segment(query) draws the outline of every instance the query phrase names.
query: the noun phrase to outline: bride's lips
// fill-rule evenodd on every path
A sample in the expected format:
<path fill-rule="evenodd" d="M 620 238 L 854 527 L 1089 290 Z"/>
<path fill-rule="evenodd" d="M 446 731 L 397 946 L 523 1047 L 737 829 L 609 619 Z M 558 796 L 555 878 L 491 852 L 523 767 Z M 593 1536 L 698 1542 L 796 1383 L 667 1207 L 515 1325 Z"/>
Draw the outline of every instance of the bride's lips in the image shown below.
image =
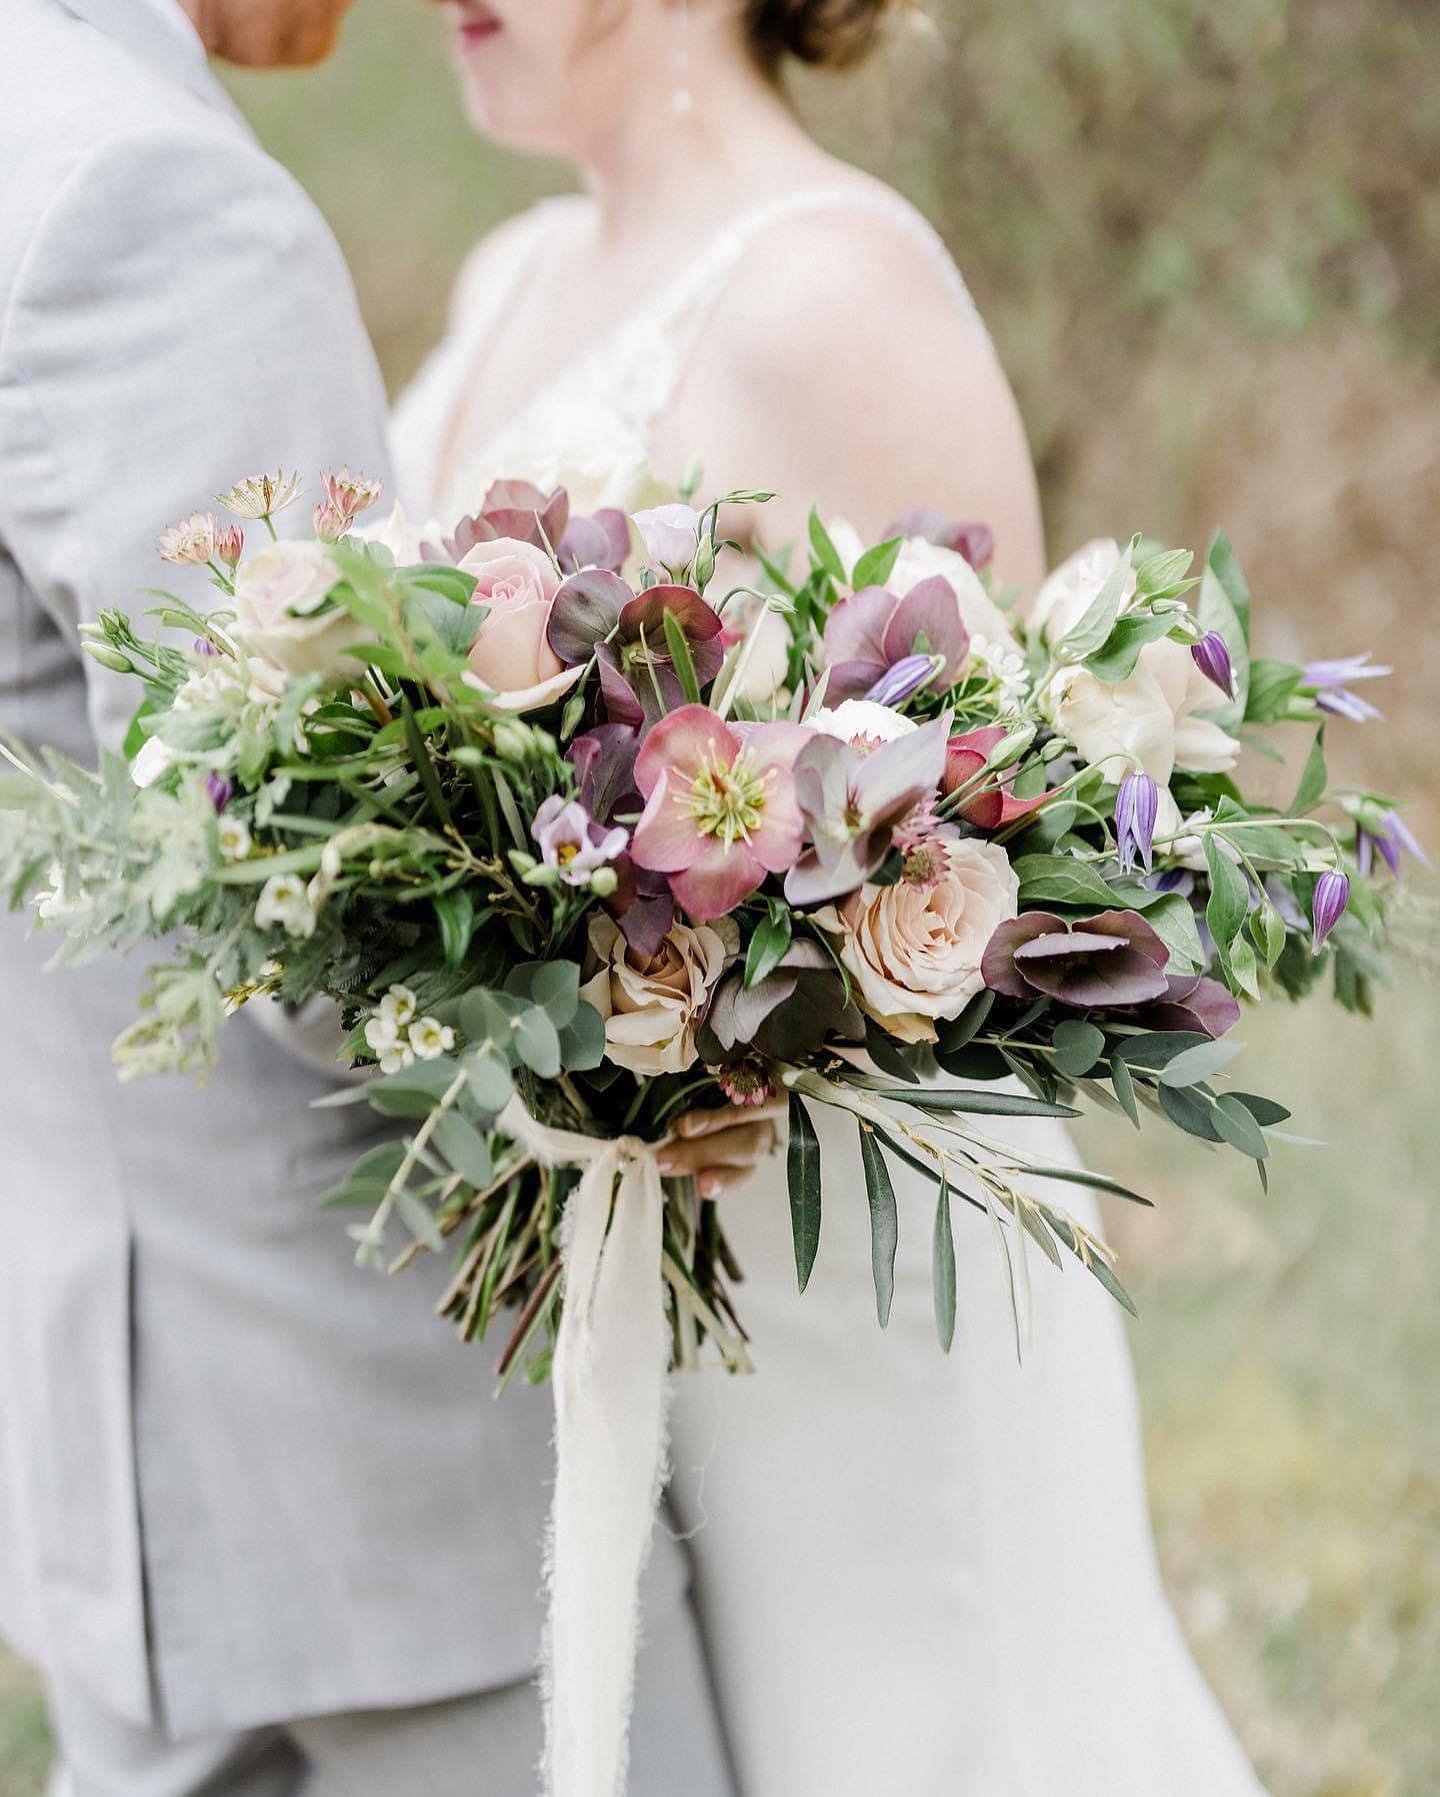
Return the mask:
<path fill-rule="evenodd" d="M 469 49 L 489 40 L 499 33 L 502 28 L 501 20 L 485 6 L 474 0 L 463 0 L 457 9 L 456 20 L 457 33 L 463 46 Z"/>

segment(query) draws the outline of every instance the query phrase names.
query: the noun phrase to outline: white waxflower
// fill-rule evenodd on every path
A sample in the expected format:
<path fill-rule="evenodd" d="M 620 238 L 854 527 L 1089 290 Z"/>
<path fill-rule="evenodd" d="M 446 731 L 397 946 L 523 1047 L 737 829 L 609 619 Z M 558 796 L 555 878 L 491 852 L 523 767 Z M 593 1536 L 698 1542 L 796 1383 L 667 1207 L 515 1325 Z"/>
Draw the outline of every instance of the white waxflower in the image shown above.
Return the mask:
<path fill-rule="evenodd" d="M 415 1054 L 408 1044 L 400 1043 L 380 1056 L 380 1066 L 382 1073 L 389 1075 L 402 1071 L 415 1064 Z"/>
<path fill-rule="evenodd" d="M 293 938 L 308 938 L 314 934 L 318 915 L 310 900 L 305 882 L 293 873 L 271 876 L 262 889 L 255 907 L 255 922 L 261 927 L 281 927 Z"/>
<path fill-rule="evenodd" d="M 365 1025 L 364 1035 L 367 1045 L 379 1056 L 396 1049 L 400 1041 L 398 1028 L 392 1019 L 378 1015 L 371 1018 Z"/>
<path fill-rule="evenodd" d="M 979 663 L 997 684 L 997 698 L 1003 708 L 1015 707 L 1028 695 L 1030 680 L 1024 655 L 1012 641 L 994 642 L 981 634 L 971 638 L 970 649 L 972 661 Z"/>
<path fill-rule="evenodd" d="M 437 1019 L 428 1016 L 419 1019 L 410 1025 L 408 1036 L 409 1042 L 416 1055 L 425 1060 L 437 1059 L 455 1046 L 455 1034 L 453 1029 L 440 1023 Z"/>
<path fill-rule="evenodd" d="M 379 1008 L 379 1015 L 393 1023 L 398 1029 L 406 1026 L 415 1019 L 418 1009 L 418 1004 L 414 992 L 404 985 L 397 984 L 390 987 Z"/>
<path fill-rule="evenodd" d="M 237 862 L 246 858 L 249 854 L 253 845 L 249 826 L 238 816 L 227 814 L 217 819 L 217 832 L 220 855 L 226 862 Z"/>

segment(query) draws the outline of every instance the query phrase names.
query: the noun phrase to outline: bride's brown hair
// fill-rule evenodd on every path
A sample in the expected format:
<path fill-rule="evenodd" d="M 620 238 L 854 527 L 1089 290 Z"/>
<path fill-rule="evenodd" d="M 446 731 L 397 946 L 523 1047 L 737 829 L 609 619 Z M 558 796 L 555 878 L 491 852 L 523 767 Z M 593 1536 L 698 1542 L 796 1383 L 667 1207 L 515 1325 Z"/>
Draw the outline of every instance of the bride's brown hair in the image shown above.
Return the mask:
<path fill-rule="evenodd" d="M 747 0 L 745 20 L 753 51 L 763 66 L 775 69 L 787 55 L 812 65 L 839 69 L 856 65 L 875 47 L 883 32 L 888 14 L 895 10 L 900 0 Z"/>

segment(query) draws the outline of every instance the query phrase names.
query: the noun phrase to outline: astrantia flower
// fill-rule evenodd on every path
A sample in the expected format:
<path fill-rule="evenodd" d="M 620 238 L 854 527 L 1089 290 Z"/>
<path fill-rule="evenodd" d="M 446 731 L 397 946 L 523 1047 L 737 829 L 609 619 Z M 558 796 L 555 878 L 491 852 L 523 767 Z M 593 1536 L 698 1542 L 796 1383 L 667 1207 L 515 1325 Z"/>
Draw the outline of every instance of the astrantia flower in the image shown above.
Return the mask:
<path fill-rule="evenodd" d="M 312 524 L 316 535 L 322 542 L 329 543 L 337 542 L 349 532 L 352 522 L 352 516 L 330 502 L 321 502 L 313 509 Z"/>
<path fill-rule="evenodd" d="M 175 565 L 206 565 L 215 554 L 217 522 L 213 514 L 197 512 L 163 532 L 158 543 L 159 554 L 162 560 Z"/>
<path fill-rule="evenodd" d="M 407 1034 L 409 1044 L 418 1058 L 425 1060 L 437 1059 L 454 1048 L 456 1039 L 454 1030 L 433 1017 L 426 1016 L 418 1019 L 410 1025 Z"/>
<path fill-rule="evenodd" d="M 622 827 L 606 828 L 596 823 L 582 803 L 552 795 L 539 806 L 530 831 L 541 850 L 541 858 L 545 865 L 557 869 L 564 884 L 580 887 L 588 885 L 593 873 L 615 861 L 625 851 L 630 833 Z"/>
<path fill-rule="evenodd" d="M 261 928 L 280 927 L 293 938 L 304 939 L 313 936 L 317 922 L 317 912 L 310 899 L 306 883 L 296 874 L 282 874 L 273 876 L 265 882 L 255 906 L 255 922 Z"/>
<path fill-rule="evenodd" d="M 233 570 L 238 564 L 243 552 L 245 539 L 243 531 L 236 525 L 222 525 L 217 522 L 214 540 L 215 558 Z"/>
<path fill-rule="evenodd" d="M 216 502 L 236 517 L 259 520 L 272 517 L 288 507 L 299 495 L 302 485 L 299 475 L 278 470 L 273 474 L 264 474 L 248 477 L 224 493 L 216 495 Z"/>
<path fill-rule="evenodd" d="M 775 1088 L 761 1062 L 745 1060 L 727 1063 L 715 1070 L 716 1082 L 731 1104 L 738 1107 L 744 1107 L 762 1104 L 775 1095 Z"/>
<path fill-rule="evenodd" d="M 651 731 L 635 763 L 635 781 L 647 804 L 631 844 L 632 859 L 641 867 L 667 874 L 675 897 L 699 923 L 727 914 L 762 883 L 766 873 L 791 868 L 800 850 L 803 828 L 790 767 L 806 733 L 787 726 L 752 726 L 743 737 L 706 706 L 688 705 L 661 720 Z"/>
<path fill-rule="evenodd" d="M 322 487 L 326 501 L 335 511 L 352 520 L 377 502 L 383 491 L 383 482 L 358 473 L 352 473 L 347 466 L 339 470 L 327 472 L 322 476 Z"/>
<path fill-rule="evenodd" d="M 1370 652 L 1347 658 L 1317 661 L 1307 664 L 1303 671 L 1303 685 L 1314 690 L 1316 703 L 1322 709 L 1353 722 L 1377 721 L 1382 715 L 1376 707 L 1349 690 L 1352 682 L 1388 676 L 1392 671 L 1391 667 L 1370 665 Z"/>

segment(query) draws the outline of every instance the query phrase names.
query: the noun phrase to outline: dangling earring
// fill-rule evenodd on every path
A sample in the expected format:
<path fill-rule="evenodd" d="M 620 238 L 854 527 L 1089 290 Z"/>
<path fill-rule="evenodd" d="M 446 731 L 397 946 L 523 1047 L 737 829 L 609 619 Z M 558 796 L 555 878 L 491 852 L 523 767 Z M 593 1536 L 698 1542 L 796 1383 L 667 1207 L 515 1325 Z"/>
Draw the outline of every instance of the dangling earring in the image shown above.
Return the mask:
<path fill-rule="evenodd" d="M 690 29 L 689 0 L 677 0 L 676 19 L 670 61 L 672 84 L 670 99 L 671 110 L 677 114 L 688 114 L 693 108 L 693 96 L 690 85 Z"/>

